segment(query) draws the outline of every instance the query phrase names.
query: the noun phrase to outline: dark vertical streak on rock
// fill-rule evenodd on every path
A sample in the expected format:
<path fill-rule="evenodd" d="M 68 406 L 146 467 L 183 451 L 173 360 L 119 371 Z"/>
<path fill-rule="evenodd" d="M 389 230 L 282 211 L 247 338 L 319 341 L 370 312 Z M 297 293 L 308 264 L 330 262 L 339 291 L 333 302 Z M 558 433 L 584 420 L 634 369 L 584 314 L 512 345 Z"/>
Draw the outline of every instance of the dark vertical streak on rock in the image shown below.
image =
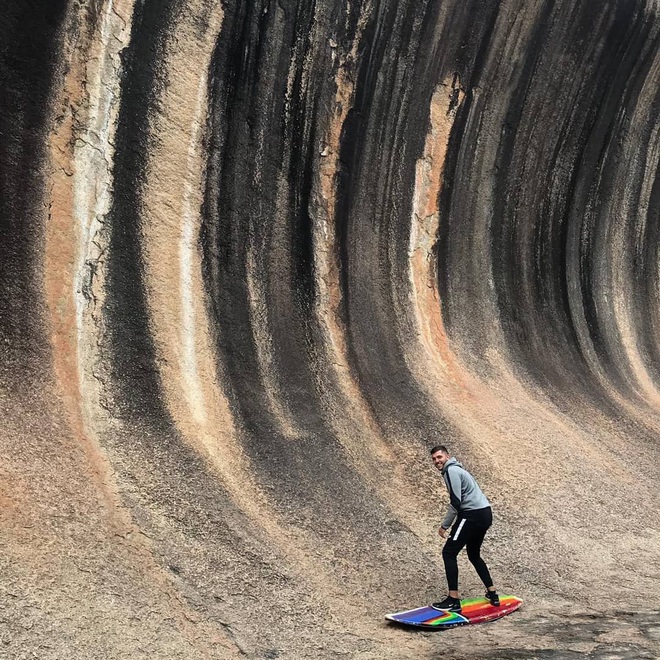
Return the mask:
<path fill-rule="evenodd" d="M 652 35 L 653 23 L 646 17 L 647 34 L 636 57 L 629 79 L 619 115 L 620 127 L 613 162 L 609 169 L 609 176 L 603 187 L 611 202 L 627 199 L 629 215 L 626 219 L 627 235 L 626 246 L 630 255 L 629 274 L 632 296 L 630 309 L 637 347 L 642 355 L 644 366 L 656 387 L 660 384 L 660 345 L 658 341 L 660 298 L 658 294 L 658 249 L 660 238 L 658 227 L 660 220 L 660 179 L 657 167 L 648 199 L 642 197 L 645 181 L 645 171 L 649 166 L 649 158 L 653 158 L 653 150 L 658 148 L 658 135 L 654 135 L 660 113 L 660 79 L 649 81 L 660 50 L 660 29 Z M 647 102 L 642 93 L 645 87 L 652 87 L 653 95 L 648 116 L 652 121 L 642 126 L 631 127 L 632 117 L 639 104 Z M 622 152 L 626 138 L 639 148 L 632 163 L 623 161 Z M 628 174 L 628 187 L 635 186 L 629 197 L 625 197 L 626 191 L 618 180 L 623 170 Z M 617 360 L 617 369 L 622 373 L 629 366 L 625 360 Z M 648 211 L 644 215 L 643 204 L 648 204 Z"/>
<path fill-rule="evenodd" d="M 38 268 L 43 239 L 43 227 L 38 223 L 47 215 L 44 207 L 47 167 L 51 88 L 58 72 L 61 38 L 60 31 L 67 4 L 65 0 L 53 0 L 37 10 L 28 3 L 17 0 L 5 0 L 2 5 L 2 19 L 0 23 L 0 355 L 0 376 L 11 367 L 26 376 L 30 372 L 42 370 L 47 341 L 43 316 L 45 312 Z"/>
<path fill-rule="evenodd" d="M 554 308 L 549 323 L 556 324 L 559 344 L 569 353 L 568 361 L 580 359 L 578 339 L 570 319 L 569 296 L 566 281 L 565 235 L 568 218 L 560 217 L 547 219 L 551 243 L 546 251 L 537 245 L 533 253 L 528 256 L 522 253 L 517 237 L 519 223 L 529 224 L 534 222 L 526 218 L 519 218 L 517 196 L 520 186 L 524 185 L 522 174 L 515 170 L 516 155 L 525 136 L 518 133 L 518 127 L 529 112 L 526 105 L 547 43 L 554 26 L 553 13 L 557 8 L 554 0 L 545 3 L 528 42 L 525 60 L 522 64 L 517 85 L 511 94 L 509 106 L 502 130 L 496 162 L 495 193 L 492 247 L 493 276 L 498 309 L 503 320 L 502 324 L 510 342 L 516 346 L 526 347 L 534 333 L 536 321 L 551 304 Z M 531 286 L 537 285 L 538 290 L 531 294 L 527 288 L 519 286 L 524 274 L 524 259 L 534 256 L 537 250 L 544 254 L 540 267 L 551 271 L 544 273 L 537 269 Z M 538 258 L 534 263 L 539 266 Z"/>
<path fill-rule="evenodd" d="M 271 332 L 276 382 L 292 410 L 304 409 L 303 425 L 314 425 L 314 389 L 305 349 L 313 342 L 308 324 L 313 292 L 313 262 L 309 210 L 314 142 L 315 103 L 306 104 L 314 95 L 300 86 L 305 57 L 309 51 L 309 33 L 315 5 L 286 3 L 279 7 L 257 8 L 239 3 L 226 6 L 225 20 L 213 61 L 230 62 L 230 66 L 213 72 L 211 160 L 205 205 L 204 242 L 206 269 L 213 313 L 218 322 L 218 338 L 226 375 L 245 426 L 254 434 L 278 435 L 278 422 L 269 407 L 260 372 L 259 358 L 252 329 L 267 322 Z M 257 261 L 257 276 L 268 295 L 267 316 L 260 319 L 258 310 L 251 309 L 247 285 L 248 249 Z M 289 66 L 295 67 L 289 107 L 286 95 Z M 283 195 L 276 195 L 282 176 L 286 176 L 287 185 Z M 259 164 L 254 162 L 254 154 L 262 154 Z M 288 19 L 278 15 L 283 10 Z"/>
<path fill-rule="evenodd" d="M 354 104 L 343 127 L 340 154 L 341 168 L 337 196 L 337 241 L 340 247 L 342 292 L 351 366 L 379 424 L 395 433 L 423 437 L 446 427 L 446 423 L 430 403 L 408 370 L 401 343 L 410 333 L 408 318 L 400 312 L 408 296 L 408 247 L 416 162 L 423 150 L 425 133 L 418 128 L 428 126 L 430 99 L 438 80 L 439 68 L 427 55 L 435 52 L 435 44 L 421 44 L 421 35 L 425 34 L 425 17 L 437 16 L 437 8 L 424 4 L 379 2 L 362 38 Z"/>
<path fill-rule="evenodd" d="M 313 317 L 314 291 L 311 194 L 323 127 L 320 109 L 334 109 L 334 82 L 324 74 L 331 54 L 330 45 L 312 42 L 313 31 L 331 31 L 342 17 L 339 8 L 318 13 L 315 3 L 291 1 L 268 7 L 268 22 L 262 25 L 264 9 L 238 2 L 225 4 L 225 19 L 213 60 L 209 167 L 204 210 L 203 250 L 210 307 L 216 324 L 221 372 L 245 433 L 241 439 L 248 452 L 257 482 L 264 483 L 275 501 L 304 525 L 324 534 L 329 520 L 340 526 L 348 537 L 378 515 L 371 504 L 351 495 L 364 488 L 328 427 L 326 405 L 318 386 L 320 331 Z M 247 276 L 256 279 L 267 299 L 266 319 L 251 302 Z M 249 254 L 256 259 L 256 270 L 247 263 Z M 270 351 L 270 362 L 263 363 L 264 351 Z M 257 346 L 256 341 L 268 342 L 268 346 Z"/>
<path fill-rule="evenodd" d="M 309 210 L 318 100 L 314 80 L 303 86 L 305 59 L 310 53 L 309 35 L 315 5 L 307 2 L 262 6 L 238 2 L 225 4 L 225 18 L 212 63 L 213 84 L 211 101 L 210 152 L 203 227 L 204 269 L 211 311 L 215 320 L 220 366 L 232 404 L 246 432 L 243 439 L 260 480 L 279 485 L 276 496 L 298 507 L 322 507 L 326 515 L 333 515 L 326 484 L 334 483 L 331 474 L 343 463 L 324 427 L 309 360 L 317 334 L 309 319 L 313 293 L 313 254 Z M 284 438 L 280 425 L 284 423 L 270 407 L 262 369 L 270 369 L 284 410 L 290 410 L 298 438 Z M 266 317 L 251 306 L 247 277 L 255 278 L 268 295 Z M 270 331 L 273 365 L 262 365 L 253 330 Z M 249 272 L 248 251 L 257 259 L 257 272 Z M 294 67 L 290 99 L 286 96 L 289 68 Z M 283 176 L 286 183 L 281 195 L 276 195 Z"/>
<path fill-rule="evenodd" d="M 620 337 L 614 332 L 613 310 L 607 288 L 612 282 L 601 281 L 613 222 L 608 217 L 621 167 L 618 144 L 627 139 L 626 108 L 635 106 L 635 88 L 645 81 L 656 37 L 643 3 L 612 1 L 604 5 L 547 1 L 541 4 L 533 23 L 528 26 L 521 62 L 498 62 L 499 55 L 489 42 L 498 16 L 495 10 L 481 37 L 473 26 L 467 32 L 475 41 L 455 58 L 460 80 L 466 87 L 466 99 L 457 114 L 449 144 L 442 190 L 439 202 L 441 218 L 438 247 L 439 280 L 444 320 L 450 335 L 481 368 L 488 369 L 486 354 L 492 340 L 489 318 L 476 321 L 470 305 L 479 304 L 475 278 L 492 277 L 493 301 L 513 363 L 552 392 L 570 391 L 609 407 L 603 373 L 623 396 L 631 396 L 629 367 L 621 357 Z M 486 152 L 480 141 L 496 142 L 489 135 L 481 136 L 481 122 L 489 109 L 508 105 L 501 126 L 492 179 L 492 208 L 488 228 L 488 253 L 479 255 L 471 237 L 473 219 L 464 215 L 473 197 L 490 185 L 479 168 Z M 497 88 L 499 69 L 509 66 L 512 88 Z"/>
<path fill-rule="evenodd" d="M 352 295 L 350 283 L 351 262 L 349 248 L 349 222 L 358 188 L 358 183 L 362 165 L 361 160 L 360 142 L 366 129 L 364 125 L 369 95 L 373 89 L 374 63 L 382 57 L 376 50 L 380 43 L 375 38 L 377 18 L 373 15 L 364 31 L 358 57 L 359 64 L 355 89 L 354 105 L 349 111 L 343 126 L 340 141 L 340 170 L 337 183 L 336 210 L 337 242 L 339 246 L 341 298 L 341 310 L 349 336 L 352 326 L 351 310 L 352 306 Z M 350 341 L 348 348 L 351 357 L 350 363 L 355 365 L 355 354 Z"/>
<path fill-rule="evenodd" d="M 289 92 L 282 86 L 282 123 L 278 147 L 282 164 L 273 185 L 278 184 L 286 189 L 277 197 L 277 221 L 273 227 L 273 251 L 269 259 L 269 316 L 275 360 L 274 368 L 282 398 L 298 432 L 313 435 L 315 442 L 306 442 L 306 450 L 312 452 L 316 443 L 327 442 L 327 430 L 323 421 L 322 404 L 319 400 L 313 370 L 314 348 L 319 340 L 318 332 L 312 321 L 312 306 L 314 298 L 312 224 L 309 205 L 314 165 L 317 157 L 318 139 L 315 126 L 317 104 L 326 92 L 324 79 L 316 75 L 317 68 L 324 68 L 311 42 L 316 21 L 325 19 L 317 14 L 317 3 L 308 1 L 287 3 L 292 31 L 285 33 L 281 56 L 281 80 L 291 80 Z M 328 49 L 325 45 L 317 50 L 323 56 Z"/>
<path fill-rule="evenodd" d="M 627 2 L 617 2 L 613 12 L 613 24 L 605 39 L 605 46 L 598 64 L 593 93 L 585 92 L 592 102 L 586 114 L 589 120 L 582 132 L 587 140 L 579 162 L 584 174 L 572 200 L 575 214 L 571 222 L 581 221 L 580 234 L 580 287 L 588 333 L 601 367 L 608 375 L 611 383 L 629 396 L 625 380 L 618 371 L 615 358 L 608 350 L 603 325 L 612 326 L 612 309 L 603 309 L 600 303 L 602 284 L 598 279 L 599 262 L 606 258 L 605 248 L 610 221 L 599 212 L 601 207 L 605 207 L 613 181 L 608 171 L 611 162 L 616 169 L 619 156 L 611 150 L 620 137 L 621 102 L 640 53 L 648 36 L 649 26 L 645 19 L 643 5 Z"/>
<path fill-rule="evenodd" d="M 305 60 L 314 54 L 312 40 L 312 23 L 316 8 L 316 2 L 299 3 L 296 20 L 296 32 L 298 45 L 294 50 L 295 77 L 292 88 L 289 115 L 284 117 L 285 124 L 283 130 L 286 140 L 290 145 L 290 160 L 283 166 L 288 169 L 289 195 L 288 205 L 291 221 L 290 248 L 295 266 L 294 283 L 295 296 L 298 300 L 303 322 L 311 317 L 314 291 L 314 264 L 312 230 L 312 220 L 310 216 L 311 195 L 314 172 L 313 166 L 316 149 L 321 145 L 316 132 L 319 106 L 322 102 L 324 89 L 318 80 L 317 71 L 322 68 L 318 62 L 310 61 L 305 72 Z M 311 81 L 305 86 L 302 79 L 306 74 Z"/>
<path fill-rule="evenodd" d="M 248 430 L 272 434 L 277 425 L 269 409 L 259 372 L 259 362 L 251 326 L 252 322 L 263 323 L 263 319 L 251 319 L 247 275 L 247 249 L 256 239 L 260 207 L 274 208 L 272 192 L 262 190 L 256 180 L 256 176 L 264 176 L 255 160 L 257 146 L 253 136 L 258 127 L 259 61 L 259 41 L 267 36 L 258 28 L 265 12 L 263 3 L 225 2 L 223 24 L 211 65 L 212 88 L 210 101 L 209 162 L 205 200 L 202 241 L 210 307 L 213 316 L 222 364 L 218 367 L 224 375 L 232 406 Z M 264 237 L 259 245 L 261 253 L 267 249 L 268 242 Z M 260 203 L 259 195 L 269 195 L 269 201 Z"/>
<path fill-rule="evenodd" d="M 490 2 L 478 9 L 466 3 L 456 5 L 443 36 L 450 42 L 458 45 L 444 55 L 443 67 L 446 74 L 453 73 L 454 84 L 465 90 L 465 99 L 457 111 L 449 138 L 444 166 L 443 180 L 438 202 L 440 220 L 436 250 L 438 269 L 438 282 L 444 324 L 451 335 L 454 323 L 454 300 L 451 287 L 457 278 L 454 268 L 460 271 L 468 268 L 463 262 L 470 254 L 471 236 L 469 225 L 472 221 L 461 207 L 454 209 L 454 195 L 461 196 L 465 185 L 461 170 L 466 166 L 462 159 L 467 140 L 465 136 L 474 109 L 475 91 L 482 83 L 480 78 L 488 56 L 490 44 L 498 16 L 498 3 Z M 480 328 L 473 328 L 471 333 L 460 338 L 475 349 L 474 353 L 479 354 L 480 350 L 475 345 L 480 332 Z M 454 42 L 450 33 L 456 31 L 463 35 L 461 39 Z M 457 241 L 462 258 L 456 259 Z"/>
<path fill-rule="evenodd" d="M 638 329 L 639 345 L 645 360 L 645 365 L 651 374 L 656 384 L 660 382 L 660 300 L 660 271 L 658 265 L 660 261 L 660 167 L 657 167 L 650 198 L 648 212 L 644 220 L 645 224 L 640 243 L 636 248 L 636 258 L 633 264 L 634 292 L 637 303 L 633 309 L 635 325 Z M 660 92 L 654 103 L 656 117 L 660 116 Z"/>
<path fill-rule="evenodd" d="M 154 424 L 169 423 L 169 417 L 163 402 L 161 385 L 156 362 L 155 348 L 150 328 L 144 274 L 144 258 L 142 243 L 142 194 L 146 179 L 148 159 L 154 136 L 149 130 L 153 115 L 158 112 L 157 101 L 158 93 L 167 82 L 163 77 L 161 66 L 165 34 L 179 0 L 145 0 L 136 4 L 130 46 L 122 53 L 123 65 L 122 94 L 117 127 L 113 203 L 108 217 L 110 236 L 107 265 L 107 292 L 104 312 L 107 319 L 108 335 L 107 349 L 111 357 L 109 364 L 115 390 L 113 401 L 121 413 L 136 418 L 151 419 Z"/>

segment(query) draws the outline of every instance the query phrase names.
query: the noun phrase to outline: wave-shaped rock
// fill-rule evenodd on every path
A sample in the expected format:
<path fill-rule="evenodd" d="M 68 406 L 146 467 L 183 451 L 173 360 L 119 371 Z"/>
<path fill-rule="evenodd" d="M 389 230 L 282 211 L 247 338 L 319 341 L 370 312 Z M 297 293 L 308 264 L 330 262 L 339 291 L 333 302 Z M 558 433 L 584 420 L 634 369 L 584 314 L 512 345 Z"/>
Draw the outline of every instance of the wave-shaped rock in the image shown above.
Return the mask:
<path fill-rule="evenodd" d="M 497 625 L 504 643 L 543 650 L 553 613 L 595 608 L 610 631 L 615 608 L 649 609 L 656 605 L 660 541 L 658 503 L 658 226 L 660 202 L 660 23 L 657 1 L 279 0 L 94 0 L 89 2 L 6 0 L 0 9 L 0 411 L 0 489 L 4 647 L 9 658 L 31 649 L 45 659 L 66 652 L 77 657 L 419 657 L 435 649 L 437 638 L 410 636 L 382 625 L 384 612 L 429 601 L 445 590 L 436 527 L 445 494 L 428 458 L 428 447 L 442 440 L 471 467 L 494 504 L 496 523 L 487 540 L 488 560 L 501 587 L 526 597 L 527 611 Z M 493 633 L 480 632 L 457 639 L 456 658 L 492 653 Z M 605 643 L 590 627 L 589 639 L 556 638 L 566 652 L 602 651 Z M 637 627 L 637 652 L 652 648 L 653 636 Z M 467 569 L 461 577 L 465 592 L 481 588 Z"/>

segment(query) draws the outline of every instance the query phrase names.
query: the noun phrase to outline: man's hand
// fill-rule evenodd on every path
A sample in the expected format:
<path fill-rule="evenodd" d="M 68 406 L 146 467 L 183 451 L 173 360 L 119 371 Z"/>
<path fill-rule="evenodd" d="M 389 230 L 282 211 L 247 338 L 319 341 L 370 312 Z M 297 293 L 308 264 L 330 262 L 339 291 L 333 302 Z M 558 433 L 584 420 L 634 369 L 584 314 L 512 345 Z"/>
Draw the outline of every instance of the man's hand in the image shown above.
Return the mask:
<path fill-rule="evenodd" d="M 448 530 L 442 527 L 440 527 L 438 531 L 439 535 L 443 538 L 446 538 L 448 531 Z"/>

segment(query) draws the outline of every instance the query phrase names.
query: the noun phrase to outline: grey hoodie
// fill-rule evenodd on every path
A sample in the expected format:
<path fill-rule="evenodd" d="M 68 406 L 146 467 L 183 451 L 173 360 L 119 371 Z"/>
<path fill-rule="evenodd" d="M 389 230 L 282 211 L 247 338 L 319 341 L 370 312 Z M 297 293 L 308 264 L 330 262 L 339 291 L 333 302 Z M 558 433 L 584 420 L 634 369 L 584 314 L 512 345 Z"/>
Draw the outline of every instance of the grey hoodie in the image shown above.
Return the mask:
<path fill-rule="evenodd" d="M 479 487 L 473 476 L 463 468 L 462 464 L 452 457 L 445 464 L 441 472 L 443 476 L 450 498 L 450 504 L 441 526 L 446 529 L 450 527 L 457 515 L 460 514 L 460 518 L 470 519 L 469 512 L 485 508 L 490 506 L 489 502 Z"/>

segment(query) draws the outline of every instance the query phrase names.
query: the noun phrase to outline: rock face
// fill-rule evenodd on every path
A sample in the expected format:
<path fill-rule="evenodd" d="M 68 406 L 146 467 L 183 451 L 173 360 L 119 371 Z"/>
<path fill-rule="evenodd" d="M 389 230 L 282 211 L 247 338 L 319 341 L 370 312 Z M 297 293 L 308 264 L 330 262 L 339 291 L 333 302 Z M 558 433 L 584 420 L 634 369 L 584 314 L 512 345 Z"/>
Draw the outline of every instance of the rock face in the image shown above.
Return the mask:
<path fill-rule="evenodd" d="M 224 0 L 4 0 L 0 9 L 0 597 L 2 657 L 153 658 L 451 657 L 652 657 L 658 639 L 660 334 L 660 6 L 657 0 Z M 437 526 L 447 498 L 427 450 L 442 441 L 473 471 L 493 504 L 496 521 L 483 551 L 501 589 L 527 599 L 526 610 L 491 627 L 456 631 L 450 641 L 386 627 L 384 613 L 425 603 L 445 592 Z M 482 588 L 467 561 L 461 564 L 462 592 L 477 595 Z M 561 627 L 564 611 L 576 622 L 572 633 Z"/>

